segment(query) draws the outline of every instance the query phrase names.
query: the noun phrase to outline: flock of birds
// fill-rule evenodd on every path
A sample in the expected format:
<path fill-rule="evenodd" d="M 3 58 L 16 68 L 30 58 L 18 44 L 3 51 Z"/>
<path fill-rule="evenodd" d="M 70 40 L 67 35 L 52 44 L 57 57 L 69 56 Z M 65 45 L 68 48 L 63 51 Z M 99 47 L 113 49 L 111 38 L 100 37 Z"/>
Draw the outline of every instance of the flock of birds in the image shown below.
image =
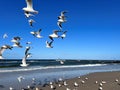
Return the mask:
<path fill-rule="evenodd" d="M 54 39 L 55 38 L 62 38 L 62 39 L 66 37 L 66 35 L 67 31 L 63 31 L 62 28 L 62 24 L 67 21 L 66 18 L 65 13 L 67 13 L 67 11 L 62 11 L 60 16 L 58 16 L 57 24 L 60 30 L 54 30 L 53 33 L 48 36 L 50 40 L 49 42 L 47 39 L 46 44 L 46 48 L 53 48 L 52 43 L 53 45 Z M 27 6 L 22 9 L 24 12 L 24 14 L 26 17 L 31 28 L 32 26 L 33 28 L 33 23 L 36 21 L 30 18 L 33 16 L 35 16 L 35 14 L 39 14 L 37 13 L 39 12 L 33 9 L 33 4 L 32 0 L 26 0 L 26 2 Z M 8 49 L 12 50 L 13 47 L 17 47 L 21 48 L 23 47 L 20 42 L 22 38 L 18 36 L 14 36 L 16 37 L 13 37 L 11 41 L 13 44 L 14 45 L 4 45 L 0 47 L 0 59 L 4 59 L 3 56 L 3 52 Z M 31 57 L 31 53 L 27 52 L 29 51 L 31 47 L 29 46 L 27 46 L 25 51 L 25 55 L 22 60 L 22 64 L 19 65 L 22 66 L 28 66 L 28 64 L 26 64 L 26 59 L 30 57 Z M 40 33 L 41 33 L 42 29 L 37 30 L 39 31 L 31 31 L 30 34 L 34 36 L 36 38 L 43 38 Z M 8 36 L 9 35 L 5 34 L 4 33 L 3 38 L 7 38 Z M 31 44 L 31 42 L 27 42 L 26 44 Z M 59 35 L 58 34 L 59 32 L 63 33 Z"/>

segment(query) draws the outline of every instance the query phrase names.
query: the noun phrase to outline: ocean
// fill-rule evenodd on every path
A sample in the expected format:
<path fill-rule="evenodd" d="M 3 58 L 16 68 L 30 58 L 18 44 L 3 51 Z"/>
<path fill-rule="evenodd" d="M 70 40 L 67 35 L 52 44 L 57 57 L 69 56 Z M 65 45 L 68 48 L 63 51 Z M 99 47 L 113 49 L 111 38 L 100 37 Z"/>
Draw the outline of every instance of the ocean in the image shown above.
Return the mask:
<path fill-rule="evenodd" d="M 67 79 L 72 78 L 84 75 L 95 72 L 99 72 L 114 71 L 120 71 L 120 61 L 114 60 L 71 60 L 67 59 L 65 60 L 61 60 L 57 59 L 58 60 L 52 59 L 39 59 L 41 60 L 33 59 L 28 59 L 26 63 L 30 65 L 27 67 L 21 67 L 20 65 L 22 60 L 18 59 L 13 59 L 15 60 L 9 59 L 10 60 L 5 59 L 0 61 L 0 85 L 5 84 L 6 84 L 6 87 L 9 88 L 11 86 L 15 88 L 19 88 L 18 90 L 21 88 L 17 79 L 19 76 L 23 76 L 25 79 L 24 84 L 23 83 L 22 87 L 25 86 L 24 87 L 29 84 L 31 84 L 32 78 L 35 78 L 37 83 L 40 82 L 43 84 L 48 82 L 49 81 L 54 81 L 60 79 L 58 78 Z M 19 87 L 14 87 L 17 85 L 14 85 L 15 83 L 19 85 Z M 2 88 L 1 88 L 0 90 L 6 90 Z M 62 61 L 62 64 L 61 62 Z"/>

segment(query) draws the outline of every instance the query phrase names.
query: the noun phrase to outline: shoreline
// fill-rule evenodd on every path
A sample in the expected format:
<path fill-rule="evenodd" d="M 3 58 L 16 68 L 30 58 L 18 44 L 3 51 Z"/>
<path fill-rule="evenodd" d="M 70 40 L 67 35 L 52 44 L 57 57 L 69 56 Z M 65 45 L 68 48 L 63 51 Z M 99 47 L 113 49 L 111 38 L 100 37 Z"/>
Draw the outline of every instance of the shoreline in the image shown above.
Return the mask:
<path fill-rule="evenodd" d="M 38 85 L 32 90 L 50 90 L 52 89 L 50 88 L 55 88 L 51 90 L 55 90 L 120 90 L 120 71 L 110 71 L 112 72 L 108 71 L 110 72 L 98 72 L 92 73 L 78 77 L 70 79 L 68 79 L 61 81 L 55 82 L 51 82 L 48 84 L 41 86 L 43 85 Z"/>

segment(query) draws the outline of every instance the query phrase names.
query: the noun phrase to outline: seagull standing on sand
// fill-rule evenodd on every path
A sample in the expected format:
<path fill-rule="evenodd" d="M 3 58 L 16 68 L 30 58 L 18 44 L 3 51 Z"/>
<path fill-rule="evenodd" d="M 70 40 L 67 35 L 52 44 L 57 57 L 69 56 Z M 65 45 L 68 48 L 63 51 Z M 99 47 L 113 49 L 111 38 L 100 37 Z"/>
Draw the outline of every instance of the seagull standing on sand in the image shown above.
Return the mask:
<path fill-rule="evenodd" d="M 30 57 L 31 55 L 32 54 L 27 52 L 30 50 L 30 47 L 26 47 L 25 54 L 25 56 L 22 60 L 22 64 L 20 64 L 20 66 L 25 67 L 29 65 L 30 64 L 26 64 L 26 59 Z"/>
<path fill-rule="evenodd" d="M 26 79 L 22 76 L 20 76 L 17 78 L 20 83 L 23 79 Z"/>
<path fill-rule="evenodd" d="M 52 43 L 54 42 L 52 41 L 50 42 L 46 41 L 46 47 L 49 48 L 53 48 Z"/>
<path fill-rule="evenodd" d="M 33 9 L 33 5 L 32 0 L 26 0 L 27 7 L 24 7 L 23 9 L 24 11 L 29 13 L 30 12 L 35 14 L 39 14 L 37 13 L 39 12 Z"/>
<path fill-rule="evenodd" d="M 13 47 L 9 45 L 2 45 L 4 46 L 0 47 L 0 59 L 4 59 L 2 56 L 3 52 L 7 49 L 10 49 L 10 51 Z"/>
<path fill-rule="evenodd" d="M 37 30 L 39 31 L 34 31 L 30 32 L 32 35 L 38 38 L 42 38 L 43 36 L 40 35 L 40 34 L 42 30 L 42 29 Z"/>
<path fill-rule="evenodd" d="M 49 38 L 53 41 L 54 41 L 53 38 L 59 38 L 60 36 L 59 37 L 58 32 L 62 32 L 58 30 L 54 30 L 52 35 L 51 33 L 49 36 Z"/>

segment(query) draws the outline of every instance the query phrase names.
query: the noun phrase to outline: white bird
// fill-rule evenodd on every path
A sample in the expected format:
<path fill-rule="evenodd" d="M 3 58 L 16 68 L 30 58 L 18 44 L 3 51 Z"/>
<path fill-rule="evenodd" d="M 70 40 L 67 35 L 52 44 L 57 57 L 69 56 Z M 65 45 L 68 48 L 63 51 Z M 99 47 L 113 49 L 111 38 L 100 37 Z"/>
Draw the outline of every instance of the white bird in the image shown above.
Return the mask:
<path fill-rule="evenodd" d="M 37 11 L 33 9 L 33 5 L 32 0 L 26 0 L 27 7 L 25 7 L 22 9 L 26 12 L 30 12 L 33 13 L 38 14 L 38 11 Z"/>
<path fill-rule="evenodd" d="M 20 76 L 17 78 L 20 83 L 23 79 L 26 79 L 22 76 Z"/>
<path fill-rule="evenodd" d="M 14 38 L 10 41 L 14 43 L 16 42 L 19 42 L 21 39 L 21 37 L 17 36 L 16 37 L 12 37 Z"/>
<path fill-rule="evenodd" d="M 26 59 L 30 57 L 31 53 L 28 53 L 28 52 L 30 48 L 31 47 L 26 47 L 25 54 L 25 56 L 22 60 L 22 64 L 20 64 L 20 66 L 25 67 L 26 67 L 30 64 L 26 64 Z"/>
<path fill-rule="evenodd" d="M 13 47 L 17 47 L 22 48 L 22 45 L 21 47 L 20 42 L 14 42 Z"/>
<path fill-rule="evenodd" d="M 66 11 L 62 11 L 61 14 L 61 16 L 58 16 L 58 20 L 57 24 L 60 29 L 62 30 L 62 23 L 66 22 L 67 20 L 66 21 L 66 16 L 63 14 L 68 13 Z"/>
<path fill-rule="evenodd" d="M 34 31 L 30 32 L 32 35 L 38 38 L 42 38 L 43 36 L 40 35 L 40 34 L 42 30 L 42 29 L 37 30 L 39 31 Z"/>
<path fill-rule="evenodd" d="M 102 90 L 104 88 L 100 87 L 99 86 L 99 90 Z"/>
<path fill-rule="evenodd" d="M 28 21 L 30 26 L 33 27 L 33 23 L 36 22 L 32 19 L 31 19 L 29 20 Z"/>
<path fill-rule="evenodd" d="M 6 33 L 3 35 L 3 39 L 8 38 L 8 35 Z"/>
<path fill-rule="evenodd" d="M 66 32 L 68 31 L 64 31 L 62 35 L 61 36 L 62 39 L 66 37 Z"/>
<path fill-rule="evenodd" d="M 64 86 L 67 86 L 68 85 L 66 81 L 64 81 L 63 85 L 64 83 Z"/>
<path fill-rule="evenodd" d="M 60 60 L 60 64 L 64 64 L 64 61 Z"/>
<path fill-rule="evenodd" d="M 27 19 L 28 18 L 31 16 L 35 16 L 34 15 L 26 11 L 24 13 Z"/>
<path fill-rule="evenodd" d="M 74 82 L 74 86 L 77 87 L 79 86 L 77 82 Z"/>
<path fill-rule="evenodd" d="M 53 41 L 54 41 L 53 38 L 59 38 L 60 36 L 59 37 L 58 32 L 62 32 L 58 30 L 54 30 L 52 35 L 51 33 L 49 36 L 49 38 Z"/>
<path fill-rule="evenodd" d="M 52 44 L 54 42 L 52 41 L 50 42 L 46 41 L 46 48 L 53 48 Z"/>
<path fill-rule="evenodd" d="M 10 87 L 9 86 L 9 90 L 14 90 L 14 88 Z"/>
<path fill-rule="evenodd" d="M 72 89 L 66 88 L 66 90 L 70 90 Z"/>
<path fill-rule="evenodd" d="M 31 44 L 31 42 L 26 42 L 26 44 Z"/>
<path fill-rule="evenodd" d="M 13 47 L 9 45 L 2 45 L 4 46 L 0 47 L 0 59 L 4 59 L 2 55 L 6 49 L 8 49 L 12 50 Z"/>

